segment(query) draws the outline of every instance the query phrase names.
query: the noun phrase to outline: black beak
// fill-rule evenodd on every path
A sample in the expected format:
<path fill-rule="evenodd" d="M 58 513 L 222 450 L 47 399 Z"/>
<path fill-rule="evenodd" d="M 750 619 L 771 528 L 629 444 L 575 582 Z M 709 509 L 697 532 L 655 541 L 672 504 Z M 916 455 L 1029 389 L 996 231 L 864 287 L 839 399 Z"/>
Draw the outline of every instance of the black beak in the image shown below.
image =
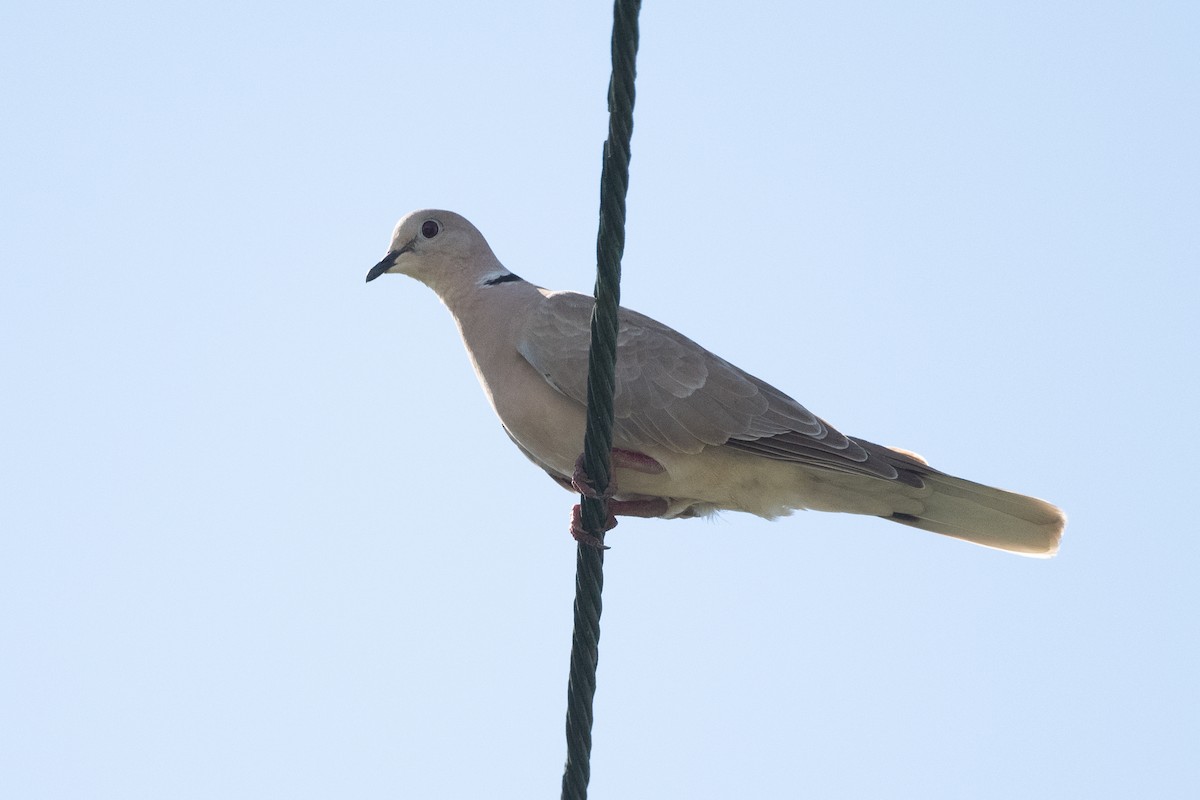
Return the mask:
<path fill-rule="evenodd" d="M 386 272 L 393 267 L 402 251 L 391 251 L 381 261 L 371 268 L 366 277 L 366 282 L 370 282 Z"/>

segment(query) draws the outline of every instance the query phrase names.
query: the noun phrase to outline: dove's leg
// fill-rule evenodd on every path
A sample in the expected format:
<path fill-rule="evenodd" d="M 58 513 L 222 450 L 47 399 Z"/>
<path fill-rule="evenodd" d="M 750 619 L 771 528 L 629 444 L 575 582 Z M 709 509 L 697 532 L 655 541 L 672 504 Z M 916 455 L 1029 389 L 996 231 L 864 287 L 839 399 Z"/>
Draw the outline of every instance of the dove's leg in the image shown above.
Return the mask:
<path fill-rule="evenodd" d="M 615 480 L 611 480 L 603 496 L 607 500 L 608 516 L 604 530 L 609 531 L 617 525 L 616 516 L 657 517 L 665 513 L 669 507 L 666 500 L 659 498 L 620 501 L 611 499 L 616 490 Z M 611 465 L 614 470 L 620 468 L 651 474 L 660 474 L 666 469 L 655 459 L 639 452 L 615 448 L 611 452 Z M 585 469 L 582 454 L 576 461 L 574 472 L 569 486 L 587 497 L 601 497 L 600 493 L 596 491 Z M 572 509 L 571 534 L 576 541 L 592 546 L 607 549 L 598 538 L 587 531 L 582 522 L 580 505 L 576 504 Z M 566 485 L 566 480 L 557 479 Z"/>
<path fill-rule="evenodd" d="M 659 517 L 666 513 L 669 507 L 668 501 L 661 498 L 651 498 L 636 500 L 608 500 L 608 507 L 612 515 L 619 516 L 650 518 Z"/>
<path fill-rule="evenodd" d="M 613 470 L 621 468 L 649 474 L 661 474 L 666 470 L 656 459 L 639 452 L 616 448 L 611 450 L 611 465 Z M 582 454 L 576 461 L 571 483 L 577 492 L 590 497 L 598 497 L 599 493 L 594 488 L 584 466 Z M 609 499 L 616 491 L 615 479 L 610 481 L 604 496 Z M 647 514 L 627 513 L 626 516 L 658 516 L 658 514 Z M 617 514 L 623 513 L 617 510 Z"/>
<path fill-rule="evenodd" d="M 666 500 L 661 498 L 620 501 L 608 500 L 608 515 L 604 528 L 606 532 L 617 526 L 616 515 L 649 518 L 660 516 L 666 512 L 669 506 Z M 577 504 L 573 506 L 570 530 L 573 538 L 578 542 L 599 548 L 608 549 L 598 538 L 587 531 L 581 519 L 581 506 Z"/>

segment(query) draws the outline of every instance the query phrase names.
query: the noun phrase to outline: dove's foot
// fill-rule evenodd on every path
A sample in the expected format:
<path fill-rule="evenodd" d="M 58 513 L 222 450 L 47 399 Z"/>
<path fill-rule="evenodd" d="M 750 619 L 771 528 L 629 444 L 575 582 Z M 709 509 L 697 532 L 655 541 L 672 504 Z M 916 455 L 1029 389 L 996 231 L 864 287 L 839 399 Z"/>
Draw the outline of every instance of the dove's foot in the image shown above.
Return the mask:
<path fill-rule="evenodd" d="M 604 532 L 611 530 L 617 525 L 616 515 L 647 518 L 659 517 L 666 513 L 669 507 L 667 500 L 660 498 L 651 499 L 618 501 L 610 499 L 607 503 L 608 515 L 605 525 Z M 582 544 L 602 549 L 609 549 L 600 538 L 588 532 L 582 521 L 580 504 L 573 505 L 570 530 L 573 538 Z"/>
<path fill-rule="evenodd" d="M 604 550 L 609 549 L 600 538 L 589 532 L 583 524 L 580 504 L 575 504 L 572 509 L 570 531 L 573 538 L 581 544 Z M 613 529 L 618 524 L 615 516 L 610 509 L 604 528 L 605 532 Z"/>
<path fill-rule="evenodd" d="M 648 474 L 661 474 L 666 470 L 656 459 L 639 452 L 614 447 L 611 452 L 610 461 L 612 469 L 627 469 Z M 589 497 L 600 497 L 584 467 L 583 454 L 576 461 L 571 483 L 577 492 Z M 611 498 L 616 492 L 615 480 L 611 480 L 603 495 L 605 499 Z"/>

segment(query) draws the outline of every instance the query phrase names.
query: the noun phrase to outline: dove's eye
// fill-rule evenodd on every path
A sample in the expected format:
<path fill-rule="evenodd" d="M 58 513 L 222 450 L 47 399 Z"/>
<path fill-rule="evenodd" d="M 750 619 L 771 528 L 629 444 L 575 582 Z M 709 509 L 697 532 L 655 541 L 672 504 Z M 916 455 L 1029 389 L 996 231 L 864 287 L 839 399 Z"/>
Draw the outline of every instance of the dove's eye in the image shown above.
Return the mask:
<path fill-rule="evenodd" d="M 424 238 L 430 239 L 436 236 L 440 231 L 440 226 L 435 220 L 426 220 L 421 227 L 421 233 Z"/>

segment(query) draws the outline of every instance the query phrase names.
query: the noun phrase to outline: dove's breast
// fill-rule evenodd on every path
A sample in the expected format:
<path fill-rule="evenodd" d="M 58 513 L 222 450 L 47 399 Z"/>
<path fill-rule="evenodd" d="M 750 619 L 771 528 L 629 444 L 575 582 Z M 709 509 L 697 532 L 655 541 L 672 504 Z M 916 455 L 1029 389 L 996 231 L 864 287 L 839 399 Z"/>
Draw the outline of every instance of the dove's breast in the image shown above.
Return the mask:
<path fill-rule="evenodd" d="M 460 314 L 451 307 L 477 377 L 493 409 L 508 433 L 533 461 L 546 470 L 568 479 L 572 476 L 575 463 L 581 452 L 586 419 L 583 406 L 554 389 L 517 350 L 516 343 L 525 316 L 503 302 L 498 302 Z M 491 291 L 494 300 L 504 301 L 526 289 L 528 285 L 508 284 Z"/>

